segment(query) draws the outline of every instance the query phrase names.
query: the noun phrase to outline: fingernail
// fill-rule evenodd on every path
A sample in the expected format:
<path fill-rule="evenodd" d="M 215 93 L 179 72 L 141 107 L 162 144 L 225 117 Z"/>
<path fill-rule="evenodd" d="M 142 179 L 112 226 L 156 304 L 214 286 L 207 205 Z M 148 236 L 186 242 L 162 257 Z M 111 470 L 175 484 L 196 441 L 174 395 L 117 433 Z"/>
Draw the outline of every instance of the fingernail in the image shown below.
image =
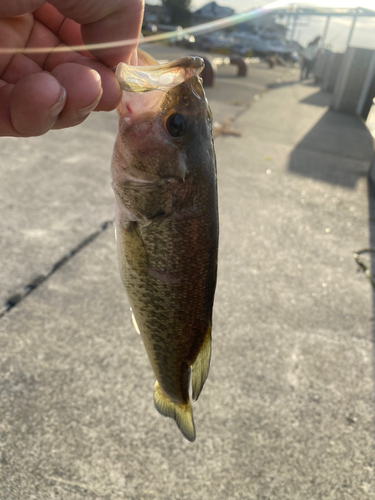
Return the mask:
<path fill-rule="evenodd" d="M 50 109 L 50 114 L 51 114 L 53 118 L 57 118 L 57 117 L 62 110 L 64 106 L 66 97 L 66 92 L 65 88 L 61 86 L 60 89 L 60 95 L 58 100 Z"/>
<path fill-rule="evenodd" d="M 78 110 L 77 112 L 80 117 L 82 117 L 86 116 L 92 111 L 96 108 L 99 103 L 103 93 L 103 90 L 101 89 L 100 93 L 97 99 L 91 104 L 85 107 Z"/>

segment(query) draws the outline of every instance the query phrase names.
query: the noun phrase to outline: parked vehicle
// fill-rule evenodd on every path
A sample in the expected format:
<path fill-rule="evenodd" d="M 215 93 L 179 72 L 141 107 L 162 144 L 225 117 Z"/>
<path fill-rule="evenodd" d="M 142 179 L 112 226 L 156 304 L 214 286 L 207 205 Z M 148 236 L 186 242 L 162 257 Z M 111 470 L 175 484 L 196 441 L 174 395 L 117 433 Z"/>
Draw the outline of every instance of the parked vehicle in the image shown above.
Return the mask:
<path fill-rule="evenodd" d="M 187 33 L 181 36 L 183 37 L 176 40 L 176 45 L 182 46 L 186 48 L 191 48 L 195 46 L 196 42 L 196 40 L 194 36 Z"/>
<path fill-rule="evenodd" d="M 223 50 L 228 52 L 229 54 L 234 43 L 234 38 L 220 32 L 216 32 L 208 36 L 201 36 L 197 37 L 197 42 L 201 50 L 208 51 L 223 53 Z"/>
<path fill-rule="evenodd" d="M 251 50 L 255 56 L 264 57 L 272 55 L 278 55 L 283 56 L 291 53 L 293 49 L 288 49 L 281 41 L 274 39 L 268 39 L 264 38 L 259 35 L 245 32 L 236 33 L 234 37 L 237 45 L 241 45 L 248 48 L 248 50 Z"/>

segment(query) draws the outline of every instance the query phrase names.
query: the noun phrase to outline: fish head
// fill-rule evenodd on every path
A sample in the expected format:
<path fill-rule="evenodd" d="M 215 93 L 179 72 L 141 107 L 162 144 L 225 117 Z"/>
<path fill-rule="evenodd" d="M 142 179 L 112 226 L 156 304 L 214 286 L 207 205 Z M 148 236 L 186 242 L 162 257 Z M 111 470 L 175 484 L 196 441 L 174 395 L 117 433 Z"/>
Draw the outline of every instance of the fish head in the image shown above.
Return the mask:
<path fill-rule="evenodd" d="M 122 101 L 118 108 L 119 118 L 119 134 L 116 142 L 112 174 L 114 181 L 129 178 L 143 182 L 154 182 L 164 179 L 175 179 L 183 182 L 189 177 L 197 175 L 205 163 L 212 162 L 214 157 L 212 141 L 212 115 L 203 88 L 201 79 L 198 75 L 205 65 L 200 57 L 185 57 L 164 65 L 155 64 L 136 68 L 123 65 L 122 76 L 118 75 L 124 89 Z"/>

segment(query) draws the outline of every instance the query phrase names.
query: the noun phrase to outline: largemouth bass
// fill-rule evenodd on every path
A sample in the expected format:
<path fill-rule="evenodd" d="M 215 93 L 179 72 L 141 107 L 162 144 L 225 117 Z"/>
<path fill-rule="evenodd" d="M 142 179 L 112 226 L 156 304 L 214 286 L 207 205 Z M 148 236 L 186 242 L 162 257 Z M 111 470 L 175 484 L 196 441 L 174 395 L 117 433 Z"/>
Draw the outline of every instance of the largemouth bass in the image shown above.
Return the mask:
<path fill-rule="evenodd" d="M 203 67 L 203 60 L 197 57 L 186 57 L 161 66 L 151 56 L 139 51 L 140 66 L 119 65 L 116 72 L 124 92 L 122 102 L 119 108 L 119 130 L 114 149 L 111 170 L 117 210 L 116 219 L 117 242 L 120 272 L 131 305 L 134 325 L 141 336 L 156 379 L 154 394 L 154 406 L 163 415 L 174 418 L 183 435 L 190 441 L 195 441 L 195 429 L 189 393 L 190 377 L 192 384 L 192 399 L 197 400 L 208 375 L 211 351 L 212 310 L 216 283 L 218 240 L 218 220 L 215 153 L 212 138 L 212 115 L 206 99 L 199 74 Z"/>

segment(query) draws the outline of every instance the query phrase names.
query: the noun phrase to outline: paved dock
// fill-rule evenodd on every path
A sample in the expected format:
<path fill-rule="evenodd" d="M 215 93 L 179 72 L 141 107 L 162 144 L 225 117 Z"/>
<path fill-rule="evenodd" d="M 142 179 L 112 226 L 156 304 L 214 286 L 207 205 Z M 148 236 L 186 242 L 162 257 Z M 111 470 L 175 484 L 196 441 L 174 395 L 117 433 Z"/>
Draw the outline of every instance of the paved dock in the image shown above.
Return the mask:
<path fill-rule="evenodd" d="M 0 205 L 3 216 L 0 222 L 0 500 L 92 499 L 130 500 L 241 500 L 372 499 L 375 491 L 374 466 L 375 412 L 372 289 L 363 272 L 358 272 L 352 252 L 369 247 L 373 221 L 369 220 L 367 175 L 373 153 L 373 138 L 358 118 L 329 110 L 330 97 L 309 82 L 299 83 L 296 69 L 277 67 L 271 70 L 263 63 L 251 65 L 247 79 L 237 79 L 230 68 L 220 68 L 215 87 L 207 92 L 217 122 L 233 116 L 232 127 L 242 135 L 219 135 L 216 140 L 221 231 L 218 284 L 214 314 L 212 369 L 202 394 L 193 407 L 198 440 L 191 445 L 182 438 L 174 422 L 157 414 L 152 401 L 154 379 L 141 340 L 134 330 L 125 293 L 119 276 L 112 223 L 114 202 L 110 184 L 109 165 L 117 124 L 116 113 L 93 114 L 82 126 L 31 139 L 1 138 Z M 155 55 L 175 54 L 174 49 L 155 47 Z"/>

